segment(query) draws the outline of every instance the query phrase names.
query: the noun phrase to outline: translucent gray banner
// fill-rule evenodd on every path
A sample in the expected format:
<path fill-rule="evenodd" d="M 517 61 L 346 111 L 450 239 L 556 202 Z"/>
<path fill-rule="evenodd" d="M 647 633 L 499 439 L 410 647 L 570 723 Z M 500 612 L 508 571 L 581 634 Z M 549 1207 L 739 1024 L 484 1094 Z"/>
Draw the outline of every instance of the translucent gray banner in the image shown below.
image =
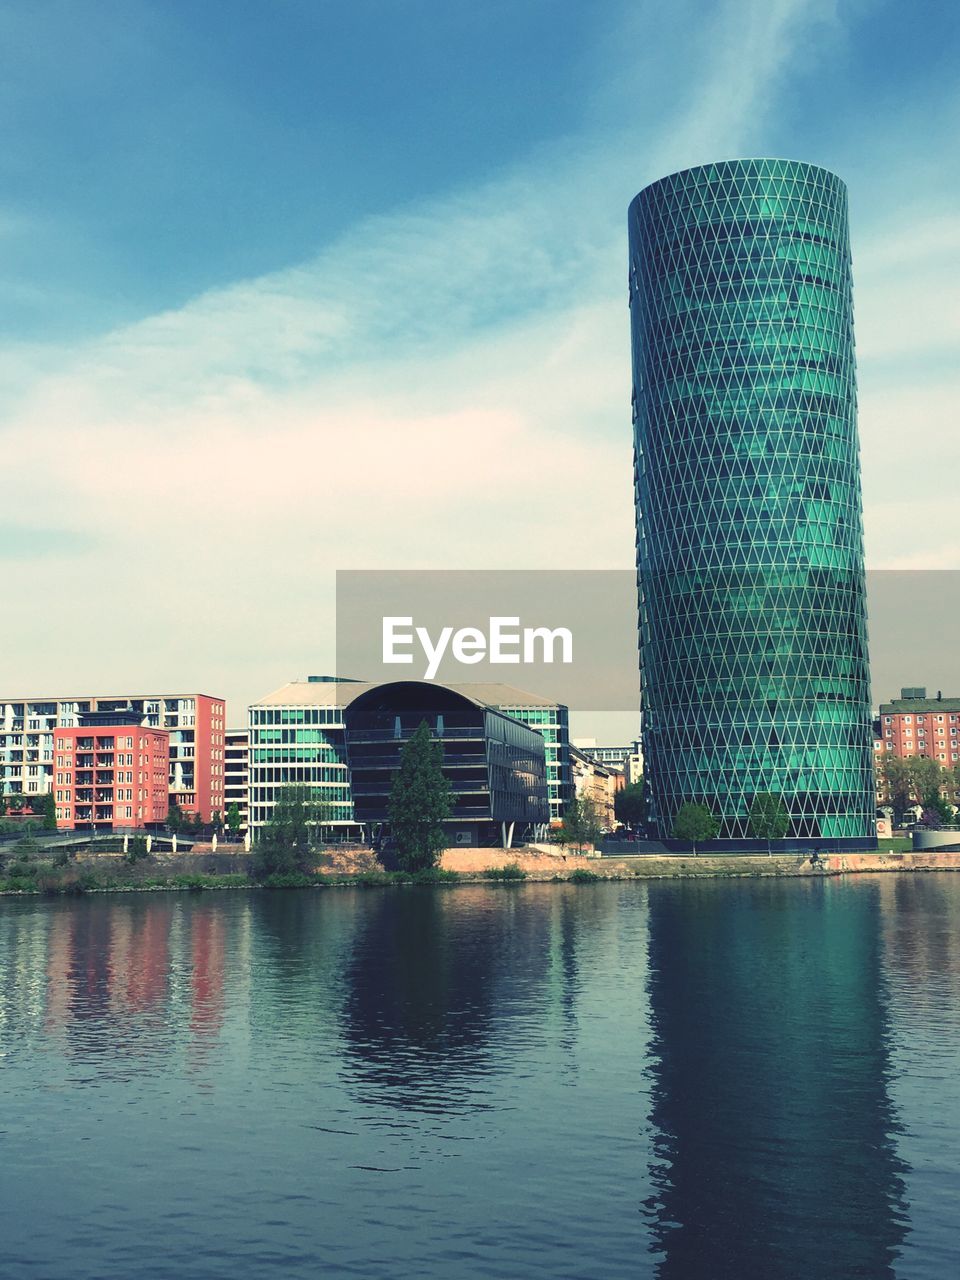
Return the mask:
<path fill-rule="evenodd" d="M 428 679 L 444 684 L 501 683 L 578 711 L 631 712 L 638 707 L 637 580 L 633 571 L 349 571 L 337 572 L 336 674 L 373 683 Z M 960 573 L 953 571 L 882 570 L 867 573 L 869 648 L 874 704 L 898 696 L 902 686 L 926 685 L 931 693 L 960 694 L 960 675 L 956 639 L 960 622 Z M 765 626 L 782 629 L 785 619 L 767 619 L 759 590 L 752 630 L 760 633 Z M 743 591 L 737 592 L 737 609 L 743 610 Z M 669 594 L 678 595 L 676 579 Z"/>

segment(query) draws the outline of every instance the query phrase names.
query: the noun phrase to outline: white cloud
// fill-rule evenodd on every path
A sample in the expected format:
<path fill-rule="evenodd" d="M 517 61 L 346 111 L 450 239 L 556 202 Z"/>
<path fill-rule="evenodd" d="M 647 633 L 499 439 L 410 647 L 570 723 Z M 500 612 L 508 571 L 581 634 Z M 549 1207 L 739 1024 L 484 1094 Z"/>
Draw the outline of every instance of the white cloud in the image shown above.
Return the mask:
<path fill-rule="evenodd" d="M 15 685 L 201 684 L 239 704 L 288 678 L 332 661 L 332 578 L 337 567 L 622 567 L 632 559 L 628 324 L 625 279 L 625 205 L 639 186 L 671 168 L 746 149 L 798 42 L 829 18 L 831 6 L 782 1 L 728 8 L 702 32 L 672 115 L 630 114 L 630 128 L 559 141 L 518 170 L 484 186 L 366 222 L 308 263 L 221 290 L 69 350 L 9 348 L 2 372 L 16 399 L 4 436 L 6 518 L 84 527 L 103 547 L 81 568 L 75 560 L 14 569 L 5 586 L 21 607 L 5 629 L 7 675 Z M 631 45 L 620 52 L 642 99 L 646 72 L 662 84 L 657 50 Z M 682 9 L 672 31 L 672 66 L 685 67 Z M 882 406 L 871 413 L 872 428 L 887 437 L 892 425 Z"/>

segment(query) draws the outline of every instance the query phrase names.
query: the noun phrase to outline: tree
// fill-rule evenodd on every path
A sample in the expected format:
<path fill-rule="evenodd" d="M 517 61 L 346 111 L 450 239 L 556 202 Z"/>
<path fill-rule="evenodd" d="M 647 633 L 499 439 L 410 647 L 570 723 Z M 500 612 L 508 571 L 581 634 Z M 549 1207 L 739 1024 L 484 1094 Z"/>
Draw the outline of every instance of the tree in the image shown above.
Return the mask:
<path fill-rule="evenodd" d="M 396 846 L 399 868 L 413 872 L 435 866 L 446 843 L 443 822 L 452 812 L 450 785 L 442 770 L 443 748 L 440 742 L 433 739 L 426 721 L 422 722 L 401 751 L 399 768 L 393 779 L 388 805 L 391 836 Z"/>
<path fill-rule="evenodd" d="M 924 808 L 920 821 L 921 825 L 928 830 L 937 831 L 942 829 L 944 824 L 944 816 L 940 808 L 936 808 L 931 805 Z"/>
<path fill-rule="evenodd" d="M 697 853 L 697 844 L 716 838 L 719 828 L 717 821 L 705 805 L 697 803 L 687 802 L 682 805 L 675 816 L 672 833 L 673 838 L 691 843 L 695 856 Z"/>
<path fill-rule="evenodd" d="M 632 828 L 640 825 L 645 816 L 644 795 L 644 786 L 642 776 L 637 782 L 629 785 L 622 790 L 616 793 L 614 806 L 616 818 L 627 826 Z"/>
<path fill-rule="evenodd" d="M 881 774 L 886 791 L 896 815 L 901 816 L 912 800 L 912 783 L 908 761 L 888 754 L 881 764 Z"/>
<path fill-rule="evenodd" d="M 309 788 L 298 786 L 285 786 L 279 789 L 273 808 L 271 818 L 262 831 L 253 850 L 252 868 L 256 879 L 264 879 L 273 875 L 288 875 L 307 874 L 314 869 L 314 842 L 312 828 L 326 820 L 326 806 L 314 799 Z"/>
<path fill-rule="evenodd" d="M 51 791 L 35 798 L 32 804 L 35 814 L 42 819 L 41 827 L 45 831 L 56 831 L 57 827 L 55 798 Z"/>
<path fill-rule="evenodd" d="M 166 826 L 171 832 L 176 833 L 182 832 L 187 824 L 187 818 L 184 812 L 175 800 L 170 800 L 168 807 L 168 812 L 166 820 Z"/>
<path fill-rule="evenodd" d="M 589 798 L 575 798 L 569 804 L 564 814 L 563 822 L 559 835 L 560 843 L 565 844 L 575 844 L 579 852 L 585 844 L 595 844 L 601 838 L 602 828 L 594 801 Z"/>
<path fill-rule="evenodd" d="M 239 806 L 236 801 L 232 801 L 228 807 L 226 817 L 226 825 L 232 836 L 238 836 L 242 826 L 242 821 Z"/>
<path fill-rule="evenodd" d="M 756 793 L 749 814 L 749 833 L 753 838 L 766 841 L 768 854 L 771 855 L 771 841 L 783 839 L 790 827 L 790 817 L 782 799 L 770 793 Z"/>
<path fill-rule="evenodd" d="M 936 805 L 941 801 L 941 788 L 945 780 L 945 772 L 936 760 L 923 756 L 910 757 L 906 762 L 912 791 L 913 798 L 923 806 Z"/>

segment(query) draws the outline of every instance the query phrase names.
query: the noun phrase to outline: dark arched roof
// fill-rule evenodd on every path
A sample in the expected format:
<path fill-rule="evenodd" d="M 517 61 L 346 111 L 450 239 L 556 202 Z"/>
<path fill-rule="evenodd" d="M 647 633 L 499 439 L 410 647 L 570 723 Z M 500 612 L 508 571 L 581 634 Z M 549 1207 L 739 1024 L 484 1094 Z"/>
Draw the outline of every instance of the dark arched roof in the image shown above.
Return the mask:
<path fill-rule="evenodd" d="M 396 681 L 374 686 L 356 697 L 344 710 L 344 720 L 347 730 L 355 728 L 392 728 L 398 715 L 409 726 L 414 719 L 425 719 L 429 722 L 440 714 L 448 725 L 482 725 L 487 708 L 486 704 L 445 686 L 427 681 Z"/>

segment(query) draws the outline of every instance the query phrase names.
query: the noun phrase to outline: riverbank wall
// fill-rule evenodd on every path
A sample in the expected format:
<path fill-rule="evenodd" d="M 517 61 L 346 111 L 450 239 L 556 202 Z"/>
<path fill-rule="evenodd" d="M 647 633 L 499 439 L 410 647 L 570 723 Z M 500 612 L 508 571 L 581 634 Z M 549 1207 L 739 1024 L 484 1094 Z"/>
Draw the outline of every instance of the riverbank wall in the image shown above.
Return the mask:
<path fill-rule="evenodd" d="M 449 885 L 509 881 L 537 882 L 829 877 L 862 874 L 960 871 L 960 853 L 925 851 L 899 853 L 825 854 L 816 862 L 802 856 L 752 856 L 633 855 L 598 858 L 541 849 L 460 849 L 447 850 L 442 856 L 439 875 L 419 882 Z M 31 893 L 61 894 L 176 889 L 254 888 L 249 854 L 194 854 L 163 855 L 131 864 L 110 854 L 89 855 L 68 866 L 45 863 L 7 868 L 0 878 L 0 895 Z M 386 875 L 369 850 L 324 855 L 313 876 L 284 878 L 266 888 L 333 886 L 379 886 L 399 883 L 396 876 Z"/>

